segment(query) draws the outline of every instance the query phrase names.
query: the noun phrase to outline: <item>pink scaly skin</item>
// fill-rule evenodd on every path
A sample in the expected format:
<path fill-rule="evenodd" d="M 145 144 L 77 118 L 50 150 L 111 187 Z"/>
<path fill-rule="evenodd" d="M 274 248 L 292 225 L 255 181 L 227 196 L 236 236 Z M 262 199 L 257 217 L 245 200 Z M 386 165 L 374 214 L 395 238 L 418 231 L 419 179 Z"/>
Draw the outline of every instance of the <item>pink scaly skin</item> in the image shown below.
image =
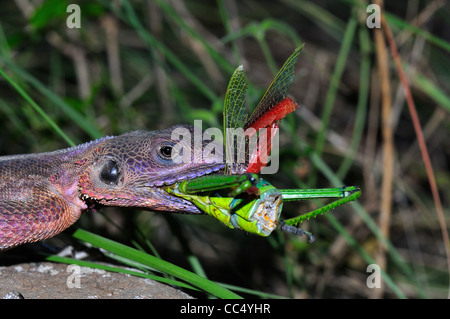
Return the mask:
<path fill-rule="evenodd" d="M 174 128 L 188 128 L 193 138 L 194 134 L 193 127 L 180 125 L 158 131 L 137 131 L 126 133 L 116 137 L 108 137 L 67 149 L 46 153 L 8 156 L 0 157 L 0 251 L 22 244 L 42 240 L 56 235 L 77 221 L 82 212 L 105 206 L 136 207 L 149 210 L 202 214 L 193 204 L 180 198 L 168 194 L 160 187 L 179 181 L 217 172 L 224 168 L 222 146 L 217 145 L 215 154 L 203 159 L 202 152 L 205 145 L 212 142 L 203 140 L 200 151 L 195 151 L 195 143 L 183 141 L 191 150 L 191 161 L 175 164 L 170 157 L 171 149 L 180 141 L 170 139 Z"/>

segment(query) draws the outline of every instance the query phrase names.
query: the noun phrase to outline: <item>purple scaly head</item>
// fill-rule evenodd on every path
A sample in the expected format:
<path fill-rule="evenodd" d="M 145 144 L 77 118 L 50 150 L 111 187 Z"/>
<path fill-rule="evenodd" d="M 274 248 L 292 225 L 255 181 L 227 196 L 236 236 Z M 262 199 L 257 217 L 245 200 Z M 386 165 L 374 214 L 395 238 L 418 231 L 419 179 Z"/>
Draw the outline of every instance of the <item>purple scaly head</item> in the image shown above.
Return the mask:
<path fill-rule="evenodd" d="M 193 126 L 185 125 L 177 125 L 158 131 L 133 131 L 98 143 L 91 150 L 78 164 L 87 169 L 80 175 L 79 184 L 80 196 L 82 200 L 109 206 L 116 206 L 139 207 L 147 209 L 177 212 L 200 213 L 198 209 L 191 203 L 169 194 L 163 190 L 162 186 L 221 171 L 224 167 L 223 158 L 223 145 L 213 139 L 205 138 L 205 135 L 195 137 L 194 132 L 198 133 Z M 206 145 L 212 152 L 204 152 Z M 184 133 L 181 139 L 176 132 Z"/>

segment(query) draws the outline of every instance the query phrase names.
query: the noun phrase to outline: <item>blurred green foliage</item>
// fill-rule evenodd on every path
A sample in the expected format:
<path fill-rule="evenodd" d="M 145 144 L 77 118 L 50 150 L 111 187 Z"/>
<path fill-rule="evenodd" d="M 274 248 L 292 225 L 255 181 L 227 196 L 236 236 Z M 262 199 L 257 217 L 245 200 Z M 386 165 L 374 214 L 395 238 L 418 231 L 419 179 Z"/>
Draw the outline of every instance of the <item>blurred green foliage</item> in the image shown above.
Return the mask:
<path fill-rule="evenodd" d="M 226 229 L 208 217 L 170 215 L 107 209 L 101 222 L 95 214 L 86 214 L 77 225 L 108 237 L 158 253 L 164 259 L 206 275 L 210 279 L 266 293 L 295 298 L 314 297 L 373 297 L 375 292 L 366 286 L 366 266 L 372 261 L 379 243 L 386 239 L 388 261 L 383 283 L 383 297 L 447 297 L 449 279 L 441 234 L 416 140 L 396 74 L 392 67 L 393 126 L 395 134 L 396 170 L 390 238 L 382 239 L 377 225 L 380 183 L 383 165 L 379 107 L 379 91 L 373 33 L 365 24 L 367 2 L 354 0 L 206 1 L 75 1 L 81 7 L 81 29 L 69 29 L 66 25 L 68 1 L 47 0 L 38 5 L 31 1 L 10 1 L 3 3 L 0 12 L 0 67 L 24 92 L 14 89 L 4 78 L 0 78 L 0 155 L 49 151 L 103 136 L 138 129 L 151 130 L 202 119 L 204 129 L 210 126 L 220 127 L 226 85 L 234 69 L 243 63 L 250 82 L 248 104 L 254 107 L 282 63 L 299 43 L 306 42 L 290 94 L 302 107 L 283 122 L 280 138 L 281 171 L 268 179 L 279 188 L 317 187 L 359 185 L 364 193 L 358 203 L 334 210 L 333 217 L 315 220 L 303 226 L 316 234 L 317 242 L 308 246 L 303 240 L 279 234 L 263 239 Z M 449 6 L 445 1 L 418 1 L 386 1 L 387 17 L 396 38 L 425 133 L 439 187 L 448 214 L 449 178 L 450 43 Z M 285 215 L 294 216 L 318 205 L 313 203 L 286 204 Z"/>

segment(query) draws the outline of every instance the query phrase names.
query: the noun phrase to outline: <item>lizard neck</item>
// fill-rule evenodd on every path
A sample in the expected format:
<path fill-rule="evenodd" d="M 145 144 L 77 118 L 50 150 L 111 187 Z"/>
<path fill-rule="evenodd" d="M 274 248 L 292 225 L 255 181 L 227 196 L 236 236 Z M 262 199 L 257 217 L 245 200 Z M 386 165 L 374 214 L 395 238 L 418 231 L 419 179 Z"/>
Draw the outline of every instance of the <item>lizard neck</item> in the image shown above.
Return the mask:
<path fill-rule="evenodd" d="M 7 156 L 0 157 L 0 201 L 2 198 L 2 194 L 11 194 L 11 185 L 15 185 L 20 190 L 16 196 L 20 197 L 29 196 L 34 188 L 39 184 L 57 193 L 78 211 L 83 210 L 87 208 L 86 204 L 79 198 L 78 179 L 80 175 L 90 163 L 91 159 L 89 155 L 98 144 L 113 137 L 105 137 L 100 139 L 65 149 L 49 152 Z"/>

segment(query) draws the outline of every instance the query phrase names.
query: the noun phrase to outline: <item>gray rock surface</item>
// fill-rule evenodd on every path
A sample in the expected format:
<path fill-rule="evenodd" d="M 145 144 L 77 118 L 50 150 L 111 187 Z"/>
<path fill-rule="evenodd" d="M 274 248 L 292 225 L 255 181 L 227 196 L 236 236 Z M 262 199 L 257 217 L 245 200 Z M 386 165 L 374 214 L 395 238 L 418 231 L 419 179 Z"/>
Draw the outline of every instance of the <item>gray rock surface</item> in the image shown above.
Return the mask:
<path fill-rule="evenodd" d="M 125 274 L 112 272 L 85 267 L 75 266 L 80 268 L 67 268 L 73 265 L 45 262 L 27 263 L 0 267 L 0 298 L 51 299 L 170 299 L 185 299 L 191 297 L 185 293 L 174 288 L 149 279 L 137 277 Z"/>

